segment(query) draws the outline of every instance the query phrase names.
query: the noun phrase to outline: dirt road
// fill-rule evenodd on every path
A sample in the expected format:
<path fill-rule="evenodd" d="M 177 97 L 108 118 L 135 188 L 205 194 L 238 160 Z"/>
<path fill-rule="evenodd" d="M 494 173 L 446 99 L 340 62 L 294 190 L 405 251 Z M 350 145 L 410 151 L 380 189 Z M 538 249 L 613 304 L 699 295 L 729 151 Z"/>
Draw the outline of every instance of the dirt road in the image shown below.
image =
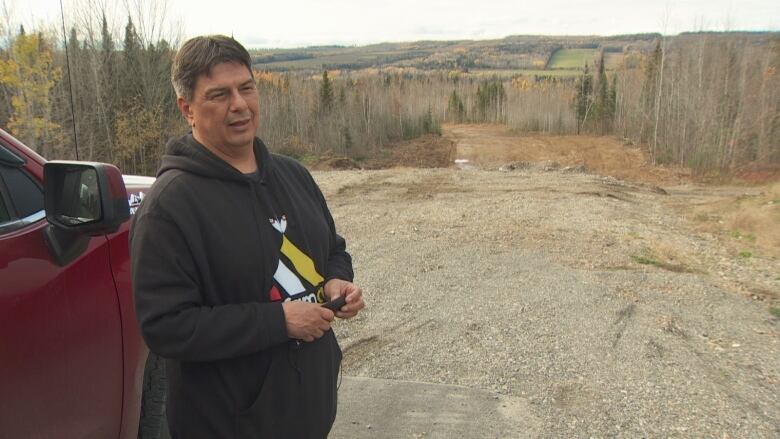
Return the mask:
<path fill-rule="evenodd" d="M 335 324 L 345 353 L 344 371 L 347 375 L 462 385 L 516 401 L 501 410 L 505 419 L 523 419 L 522 429 L 500 431 L 499 437 L 780 437 L 780 322 L 771 312 L 780 297 L 780 266 L 776 257 L 757 246 L 749 255 L 741 248 L 755 245 L 759 237 L 726 236 L 703 228 L 697 208 L 737 196 L 765 207 L 770 219 L 776 218 L 780 206 L 763 200 L 776 196 L 765 188 L 705 188 L 675 184 L 678 174 L 634 182 L 568 169 L 564 158 L 557 167 L 544 156 L 516 150 L 523 141 L 509 136 L 489 137 L 489 142 L 505 142 L 505 156 L 496 157 L 479 145 L 480 127 L 450 128 L 445 132 L 455 140 L 458 158 L 469 158 L 472 168 L 411 169 L 314 172 L 354 258 L 357 281 L 364 287 L 369 307 L 359 318 Z M 618 167 L 645 166 L 649 176 L 666 173 L 629 160 Z M 496 169 L 508 161 L 525 161 L 504 172 Z M 566 148 L 553 140 L 547 150 L 559 147 L 563 158 Z M 592 169 L 610 166 L 596 160 L 587 166 Z M 388 432 L 370 437 L 408 437 Z M 580 149 L 567 153 L 588 155 Z"/>

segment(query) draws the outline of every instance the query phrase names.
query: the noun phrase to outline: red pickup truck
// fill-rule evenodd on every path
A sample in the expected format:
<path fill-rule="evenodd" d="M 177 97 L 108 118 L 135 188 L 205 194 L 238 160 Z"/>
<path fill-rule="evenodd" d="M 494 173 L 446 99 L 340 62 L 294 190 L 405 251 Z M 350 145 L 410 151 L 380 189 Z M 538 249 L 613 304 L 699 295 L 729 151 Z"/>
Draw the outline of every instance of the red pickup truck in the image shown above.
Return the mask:
<path fill-rule="evenodd" d="M 106 164 L 79 162 L 49 162 L 0 129 L 0 438 L 118 439 L 168 437 L 164 414 L 165 387 L 162 361 L 149 353 L 141 338 L 134 310 L 131 287 L 128 236 L 131 213 L 153 181 L 150 177 L 123 177 L 117 168 Z"/>

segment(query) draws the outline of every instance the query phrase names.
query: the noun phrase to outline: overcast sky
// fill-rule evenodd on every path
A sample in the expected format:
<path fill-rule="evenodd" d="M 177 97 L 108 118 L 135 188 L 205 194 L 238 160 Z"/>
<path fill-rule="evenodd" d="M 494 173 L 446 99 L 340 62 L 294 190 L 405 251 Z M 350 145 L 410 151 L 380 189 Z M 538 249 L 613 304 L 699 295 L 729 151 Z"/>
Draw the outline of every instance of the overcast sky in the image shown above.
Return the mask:
<path fill-rule="evenodd" d="M 410 41 L 426 39 L 485 39 L 524 34 L 567 35 L 607 35 L 648 32 L 664 32 L 668 34 L 697 30 L 780 30 L 780 0 L 689 0 L 667 1 L 606 0 L 596 1 L 568 0 L 404 0 L 382 1 L 360 0 L 285 0 L 263 1 L 205 0 L 167 0 L 167 22 L 180 24 L 184 38 L 207 33 L 231 34 L 249 47 L 291 47 L 328 44 L 361 45 L 386 41 Z M 59 0 L 1 0 L 12 10 L 17 21 L 33 27 L 42 23 L 59 23 Z M 141 2 L 149 4 L 150 0 L 63 0 L 67 22 L 73 20 L 77 11 L 95 9 L 94 3 L 121 4 Z M 119 19 L 116 28 L 121 29 L 125 19 Z M 93 7 L 85 8 L 91 2 Z"/>

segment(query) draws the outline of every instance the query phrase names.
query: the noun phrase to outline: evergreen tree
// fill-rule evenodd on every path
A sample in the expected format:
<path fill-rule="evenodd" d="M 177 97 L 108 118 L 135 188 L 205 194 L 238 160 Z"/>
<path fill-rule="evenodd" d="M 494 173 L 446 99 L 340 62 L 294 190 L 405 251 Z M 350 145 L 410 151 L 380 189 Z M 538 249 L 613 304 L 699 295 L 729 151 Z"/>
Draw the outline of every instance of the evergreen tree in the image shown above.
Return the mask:
<path fill-rule="evenodd" d="M 461 123 L 465 118 L 465 109 L 464 105 L 462 101 L 454 89 L 449 98 L 448 103 L 447 112 L 451 120 L 457 123 Z"/>
<path fill-rule="evenodd" d="M 105 146 L 105 160 L 112 160 L 113 141 L 115 134 L 115 120 L 119 94 L 117 88 L 118 85 L 116 76 L 117 72 L 116 65 L 115 42 L 108 27 L 108 23 L 104 12 L 102 16 L 99 65 L 100 70 L 99 85 L 99 100 L 98 104 L 100 108 L 99 115 L 103 141 Z"/>
<path fill-rule="evenodd" d="M 660 41 L 658 41 L 652 55 L 647 61 L 645 68 L 645 78 L 642 90 L 642 102 L 645 112 L 649 114 L 653 112 L 657 90 L 660 72 L 661 59 L 663 55 Z"/>
<path fill-rule="evenodd" d="M 341 87 L 339 93 L 339 103 L 342 108 L 345 104 L 346 106 L 346 87 Z"/>
<path fill-rule="evenodd" d="M 611 84 L 608 95 L 608 112 L 611 122 L 614 123 L 616 114 L 617 104 L 617 98 L 616 100 L 617 92 L 617 74 L 613 74 Z"/>
<path fill-rule="evenodd" d="M 128 21 L 126 25 L 124 38 L 121 86 L 121 100 L 124 106 L 131 105 L 132 101 L 139 102 L 142 98 L 143 87 L 140 69 L 142 47 L 131 17 L 128 17 Z"/>
<path fill-rule="evenodd" d="M 329 79 L 327 70 L 323 71 L 321 87 L 320 92 L 320 111 L 324 113 L 329 113 L 332 108 L 333 104 L 333 92 L 331 83 Z"/>
<path fill-rule="evenodd" d="M 598 122 L 599 126 L 599 133 L 604 134 L 610 127 L 613 111 L 613 107 L 610 101 L 609 90 L 609 86 L 605 70 L 604 55 L 602 51 L 599 63 L 597 90 L 593 107 L 593 120 Z"/>
<path fill-rule="evenodd" d="M 353 146 L 353 142 L 351 133 L 349 127 L 345 124 L 342 129 L 343 143 L 343 147 L 347 156 L 350 152 Z"/>
<path fill-rule="evenodd" d="M 592 76 L 589 72 L 588 66 L 586 62 L 583 71 L 583 73 L 577 81 L 577 90 L 574 103 L 577 122 L 577 134 L 581 133 L 583 127 L 587 121 L 593 102 L 593 93 Z"/>
<path fill-rule="evenodd" d="M 503 113 L 503 106 L 506 96 L 505 90 L 502 83 L 497 80 L 492 80 L 478 86 L 477 95 L 477 112 L 478 116 L 481 121 L 487 121 L 496 122 L 501 121 Z"/>
<path fill-rule="evenodd" d="M 421 118 L 422 133 L 426 134 L 434 132 L 434 123 L 433 119 L 432 110 L 430 106 L 429 106 L 427 111 L 423 115 Z"/>

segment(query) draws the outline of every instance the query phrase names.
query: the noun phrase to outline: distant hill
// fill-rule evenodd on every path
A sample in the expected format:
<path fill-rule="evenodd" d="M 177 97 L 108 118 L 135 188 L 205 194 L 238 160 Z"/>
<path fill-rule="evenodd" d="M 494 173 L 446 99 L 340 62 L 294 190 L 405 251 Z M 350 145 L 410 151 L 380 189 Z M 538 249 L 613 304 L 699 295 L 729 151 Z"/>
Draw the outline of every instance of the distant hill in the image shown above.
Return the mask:
<path fill-rule="evenodd" d="M 613 69 L 621 65 L 632 54 L 642 54 L 651 52 L 661 35 L 656 33 L 610 36 L 530 36 L 518 35 L 492 40 L 390 42 L 363 46 L 323 46 L 289 49 L 264 49 L 252 51 L 254 69 L 263 71 L 316 73 L 325 70 L 349 70 L 401 68 L 425 71 L 441 70 L 470 72 L 475 74 L 512 75 L 522 74 L 531 75 L 566 76 L 578 74 L 585 62 L 592 66 L 603 50 L 607 69 Z M 670 37 L 667 41 L 678 39 L 686 40 L 712 34 L 685 33 L 677 37 Z M 776 33 L 748 33 L 758 41 Z M 719 33 L 726 38 L 730 35 L 746 35 L 742 33 Z"/>

